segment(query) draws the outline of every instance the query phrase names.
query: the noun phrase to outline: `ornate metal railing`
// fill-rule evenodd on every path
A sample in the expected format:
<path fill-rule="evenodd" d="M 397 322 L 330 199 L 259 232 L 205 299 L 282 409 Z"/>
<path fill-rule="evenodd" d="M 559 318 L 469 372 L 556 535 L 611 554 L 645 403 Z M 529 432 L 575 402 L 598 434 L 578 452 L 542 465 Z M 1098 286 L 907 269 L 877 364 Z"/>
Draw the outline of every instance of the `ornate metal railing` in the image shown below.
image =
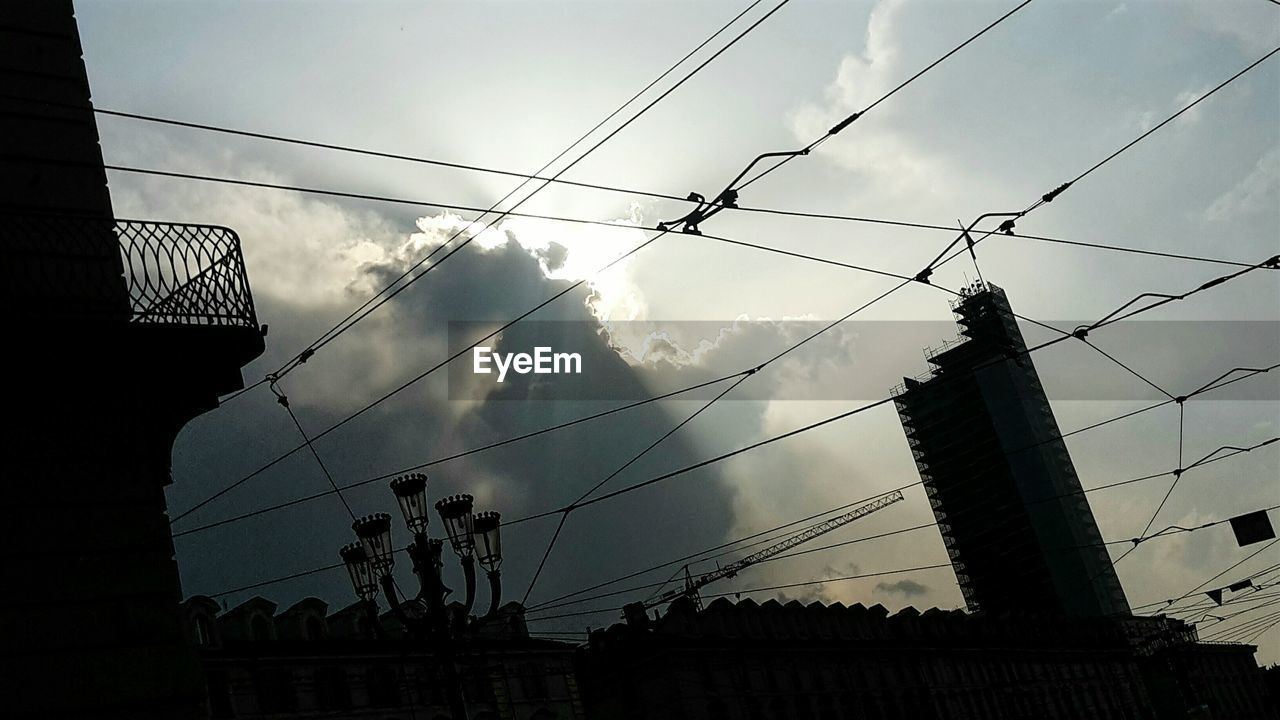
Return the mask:
<path fill-rule="evenodd" d="M 46 313 L 58 315 L 117 315 L 139 324 L 160 324 L 258 327 L 238 236 L 228 228 L 216 226 L 109 219 L 62 215 L 5 214 L 0 215 L 0 237 L 4 237 L 5 253 L 18 259 L 18 267 L 9 272 L 9 290 L 36 302 Z"/>
<path fill-rule="evenodd" d="M 238 236 L 227 227 L 130 221 L 117 221 L 115 225 L 134 322 L 230 325 L 258 327 Z"/>

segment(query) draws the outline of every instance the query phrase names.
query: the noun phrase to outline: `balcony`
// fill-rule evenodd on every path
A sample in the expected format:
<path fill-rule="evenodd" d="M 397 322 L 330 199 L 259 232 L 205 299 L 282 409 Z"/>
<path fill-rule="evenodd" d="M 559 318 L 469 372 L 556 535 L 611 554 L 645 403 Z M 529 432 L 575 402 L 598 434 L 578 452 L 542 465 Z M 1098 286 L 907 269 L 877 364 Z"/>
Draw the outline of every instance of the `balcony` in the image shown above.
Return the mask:
<path fill-rule="evenodd" d="M 79 316 L 85 319 L 106 318 L 150 325 L 219 326 L 258 329 L 257 321 L 238 236 L 230 229 L 216 226 L 110 219 L 65 215 L 0 214 L 0 235 L 18 262 L 6 271 L 6 292 L 37 316 Z"/>
<path fill-rule="evenodd" d="M 130 302 L 132 322 L 143 323 L 240 326 L 257 330 L 258 326 L 238 236 L 228 228 L 216 226 L 129 221 L 116 221 L 114 231 L 119 239 L 120 250 Z"/>
<path fill-rule="evenodd" d="M 216 226 L 112 219 L 88 216 L 0 212 L 0 243 L 8 260 L 0 272 L 0 291 L 27 352 L 59 359 L 76 354 L 79 347 L 96 347 L 98 364 L 108 362 L 101 352 L 108 352 L 133 371 L 147 368 L 153 377 L 175 372 L 193 380 L 203 377 L 207 392 L 221 394 L 241 387 L 240 368 L 264 350 L 238 236 L 231 229 Z"/>

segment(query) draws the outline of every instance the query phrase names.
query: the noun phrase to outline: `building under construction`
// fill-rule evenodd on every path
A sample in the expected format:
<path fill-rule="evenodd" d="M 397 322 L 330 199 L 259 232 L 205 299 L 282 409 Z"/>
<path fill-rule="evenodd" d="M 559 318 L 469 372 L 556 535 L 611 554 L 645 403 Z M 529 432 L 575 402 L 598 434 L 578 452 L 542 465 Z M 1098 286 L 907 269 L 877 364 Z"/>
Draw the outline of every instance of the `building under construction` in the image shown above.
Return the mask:
<path fill-rule="evenodd" d="M 1129 608 L 1034 366 L 1003 289 L 976 282 L 952 305 L 962 337 L 926 354 L 931 370 L 925 378 L 909 379 L 894 393 L 898 412 L 969 610 L 976 612 L 1039 612 L 1081 617 L 1129 614 Z"/>

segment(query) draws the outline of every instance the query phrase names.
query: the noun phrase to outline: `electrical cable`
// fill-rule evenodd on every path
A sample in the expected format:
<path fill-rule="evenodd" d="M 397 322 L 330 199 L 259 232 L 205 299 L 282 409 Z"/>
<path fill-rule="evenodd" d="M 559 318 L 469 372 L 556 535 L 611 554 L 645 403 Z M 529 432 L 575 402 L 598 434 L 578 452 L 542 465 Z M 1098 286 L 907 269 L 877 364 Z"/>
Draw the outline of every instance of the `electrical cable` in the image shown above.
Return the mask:
<path fill-rule="evenodd" d="M 986 213 L 969 227 L 962 230 L 959 236 L 917 276 L 922 282 L 926 282 L 934 269 L 965 253 L 972 254 L 976 245 L 997 232 L 1007 232 L 1013 230 L 1015 222 L 1040 207 L 1051 202 L 1078 182 L 1110 162 L 1154 133 L 1258 66 L 1280 50 L 1278 46 L 1211 89 L 1203 93 L 1191 102 L 1072 179 L 1050 191 L 1021 211 L 1008 213 Z M 977 222 L 988 217 L 1003 217 L 1007 218 L 998 228 L 986 232 L 975 240 L 969 234 Z M 942 259 L 950 249 L 963 241 L 967 246 Z"/>
<path fill-rule="evenodd" d="M 838 582 L 887 576 L 912 572 L 918 572 L 951 567 L 950 563 L 936 564 L 894 569 L 876 572 L 864 573 L 762 587 L 750 588 L 720 593 L 706 593 L 701 596 L 711 598 L 754 593 L 759 592 L 768 592 L 831 582 Z M 527 618 L 526 622 L 542 621 L 566 617 L 570 617 L 607 612 L 617 612 L 617 607 L 580 611 L 531 618 Z"/>
<path fill-rule="evenodd" d="M 472 455 L 587 422 L 651 403 L 673 398 L 679 395 L 718 384 L 742 374 L 736 373 L 693 385 L 670 392 L 646 398 L 616 407 L 462 451 L 443 457 L 410 466 L 342 486 L 343 490 L 359 487 Z M 326 491 L 286 501 L 173 533 L 172 538 L 182 537 L 315 500 L 329 495 L 333 491 Z"/>
<path fill-rule="evenodd" d="M 773 165 L 746 181 L 735 190 L 740 191 L 773 172 L 800 155 L 806 155 L 883 102 L 986 33 L 991 30 L 1028 5 L 1031 0 L 1025 0 L 966 40 L 913 75 L 860 111 L 851 114 L 832 127 L 826 134 L 812 142 L 801 151 L 786 155 Z"/>
<path fill-rule="evenodd" d="M 762 16 L 756 20 L 745 29 L 718 50 L 695 67 L 674 84 L 668 88 L 634 114 L 620 125 L 607 134 L 574 160 L 557 172 L 554 177 L 558 178 L 571 169 L 604 144 L 610 140 L 667 97 L 682 86 L 695 75 L 725 52 L 731 48 L 750 33 L 771 17 L 779 10 L 788 4 L 792 0 L 781 0 L 775 6 Z M 313 352 L 326 345 L 334 339 L 345 332 L 405 289 L 410 286 L 433 268 L 438 266 L 442 261 L 472 241 L 479 234 L 476 234 L 461 243 L 434 264 L 430 266 L 420 274 L 409 279 L 395 290 L 388 293 L 375 303 L 370 306 L 359 315 L 353 315 L 349 323 L 334 330 L 328 336 L 307 349 Z M 510 214 L 504 211 L 498 215 L 494 222 L 496 222 Z M 517 207 L 530 198 L 533 193 L 518 202 L 512 207 Z M 689 54 L 691 55 L 707 43 L 704 43 Z M 533 192 L 536 192 L 546 187 L 545 183 Z M 540 172 L 545 171 L 552 163 L 548 163 Z M 754 3 L 741 13 L 743 14 L 754 6 Z M 481 232 L 493 225 L 490 222 Z M 737 16 L 728 24 L 730 25 L 737 20 Z M 602 125 L 608 120 L 606 119 L 597 126 Z M 567 152 L 567 148 L 557 159 Z M 684 62 L 683 58 L 676 66 Z M 426 261 L 425 257 L 418 265 Z M 409 272 L 410 272 L 418 266 L 414 266 Z M 659 80 L 654 80 L 655 85 Z M 586 135 L 590 135 L 594 129 Z M 715 34 L 718 35 L 723 29 Z M 628 105 L 632 101 L 628 101 Z M 623 107 L 627 107 L 625 103 Z"/>
<path fill-rule="evenodd" d="M 750 373 L 743 375 L 727 387 L 642 450 L 613 471 L 580 496 L 576 502 L 581 502 L 637 461 L 699 415 L 708 409 L 717 401 L 735 388 L 749 377 Z M 545 550 L 520 604 L 526 604 L 566 522 L 573 508 L 563 511 L 560 521 Z"/>
<path fill-rule="evenodd" d="M 1010 354 L 1014 356 L 1026 355 L 1073 337 L 1078 333 L 1086 335 L 1090 332 L 1170 302 L 1181 300 L 1239 277 L 1253 270 L 1280 262 L 1280 256 L 1274 256 L 1250 268 L 1206 282 L 1194 289 L 1178 295 L 1144 293 L 1103 318 L 1068 335 Z M 743 453 L 847 418 L 893 402 L 895 398 L 891 396 L 749 445 L 715 457 L 611 492 L 588 500 L 573 504 L 573 508 L 583 507 L 615 498 Z M 1162 300 L 1124 315 L 1119 314 L 1142 298 L 1158 294 Z M 567 509 L 563 507 L 522 517 L 504 524 L 511 525 L 562 512 Z M 1006 361 L 1010 358 L 1001 357 L 986 364 Z"/>
<path fill-rule="evenodd" d="M 746 541 L 812 520 L 825 515 L 829 511 L 824 511 L 799 520 L 788 523 L 733 541 L 728 542 L 708 550 L 701 551 L 649 568 L 631 573 L 622 577 L 600 583 L 585 589 L 557 597 L 540 604 L 535 604 L 531 609 L 591 591 L 636 577 L 660 568 L 666 567 L 693 559 L 714 551 L 728 548 Z M 232 594 L 294 579 L 316 573 L 344 567 L 341 562 L 262 581 L 217 593 L 214 597 Z M 1253 374 L 1240 376 L 1227 382 L 1214 381 L 1205 384 L 1187 397 L 1206 393 L 1232 383 L 1242 381 L 1258 374 L 1267 372 L 1270 368 L 1256 370 Z M 1064 437 L 1108 424 L 1116 418 L 1095 424 L 1061 435 Z M 831 512 L 847 509 L 855 505 L 864 503 L 885 493 L 881 492 L 877 494 L 835 509 Z M 1205 464 L 1230 457 L 1241 452 L 1248 452 L 1248 449 L 1240 449 L 1236 452 L 1204 461 L 1198 461 L 1197 465 Z M 891 492 L 895 490 L 904 490 L 923 483 L 917 481 L 885 492 Z M 1259 446 L 1272 444 L 1275 440 L 1270 440 L 1259 444 Z M 1118 417 L 1130 417 L 1136 413 L 1130 412 Z M 1229 375 L 1235 371 L 1230 371 L 1218 377 L 1220 379 Z M 1199 589 L 1197 587 L 1187 593 L 1184 597 Z M 1219 452 L 1215 450 L 1210 456 L 1214 456 Z M 1217 576 L 1204 583 L 1212 582 Z M 1101 487 L 1093 489 L 1105 489 Z M 508 525 L 513 523 L 503 523 Z"/>
<path fill-rule="evenodd" d="M 1280 542 L 1280 539 L 1273 539 L 1273 540 L 1234 564 L 1202 582 L 1176 598 L 1164 601 L 1164 610 L 1168 609 L 1190 596 L 1201 590 L 1206 586 L 1247 562 L 1278 542 Z M 1141 607 L 1149 607 L 1150 605 L 1140 606 Z"/>
<path fill-rule="evenodd" d="M 935 522 L 898 529 L 817 547 L 793 551 L 761 560 L 759 564 L 779 560 L 788 559 L 807 554 L 829 550 L 863 542 L 935 527 Z M 528 613 L 533 613 L 630 593 L 655 587 L 665 586 L 670 580 L 659 583 L 652 583 L 571 600 L 538 604 L 527 609 Z M 1076 550 L 1084 547 L 1105 546 L 1129 543 L 1133 540 L 1115 540 L 1092 544 L 1055 548 L 1050 551 Z M 1179 532 L 1191 532 L 1220 524 L 1228 521 L 1219 520 L 1189 529 L 1179 529 Z M 1162 531 L 1142 541 L 1178 533 Z M 1089 492 L 1106 488 L 1098 487 L 1084 491 Z M 1066 493 L 1054 497 L 1065 497 L 1075 493 Z M 648 572 L 664 566 L 657 566 L 643 572 Z M 728 552 L 737 552 L 747 548 L 743 547 Z M 696 562 L 704 562 L 712 558 L 707 557 Z M 918 482 L 913 485 L 923 484 Z"/>
<path fill-rule="evenodd" d="M 1183 299 L 1189 295 L 1212 286 L 1213 285 L 1206 284 L 1206 285 L 1184 294 L 1180 296 L 1170 296 L 1166 295 L 1154 296 L 1152 297 L 1158 297 L 1163 298 L 1157 302 L 1140 309 L 1130 312 L 1130 313 L 1119 318 L 1114 318 L 1114 316 L 1129 306 L 1127 305 L 1125 306 L 1111 315 L 1108 316 L 1102 320 L 1090 327 L 1088 330 L 1095 329 L 1111 322 L 1115 322 L 1119 320 L 1124 318 L 1131 317 L 1139 312 L 1142 312 L 1164 304 L 1170 302 Z M 1125 150 L 1131 147 L 1142 139 L 1149 135 L 1151 131 L 1149 131 L 1138 138 L 1106 158 L 1102 161 L 1083 173 L 1074 180 L 1072 182 L 1080 179 L 1087 175 L 1111 160 Z M 1199 102 L 1210 95 L 1218 89 L 1228 83 L 1224 82 L 1224 83 L 1208 93 L 1204 95 L 1189 106 L 1178 113 L 1184 112 L 1192 106 Z M 578 507 L 611 497 L 616 496 L 617 493 L 615 492 L 588 502 L 580 504 L 576 504 L 569 509 L 573 509 L 573 507 Z M 1228 279 L 1239 276 L 1239 275 L 1252 269 L 1256 269 L 1256 265 L 1255 268 L 1249 268 L 1236 274 L 1232 276 L 1228 276 L 1225 278 L 1221 278 L 1213 282 L 1217 283 L 1224 282 Z M 1063 186 L 1043 198 L 1041 202 L 1049 202 L 1052 198 L 1051 196 L 1057 193 L 1059 193 L 1067 187 Z M 1238 77 L 1241 75 L 1253 66 L 1249 67 L 1239 73 L 1234 77 Z M 1254 66 L 1255 66 L 1263 60 L 1264 60 L 1271 55 L 1269 54 L 1263 58 L 1255 63 Z M 1139 298 L 1134 298 L 1136 299 L 1129 304 L 1139 301 L 1143 296 L 1139 296 Z M 1033 209 L 1039 205 L 1034 205 L 1029 209 Z M 865 407 L 858 410 L 860 411 L 863 409 L 870 409 Z M 657 237 L 650 239 L 649 243 L 650 242 Z M 1065 339 L 1065 337 L 1071 337 L 1068 335 L 1061 339 Z M 1144 296 L 1151 296 L 1150 293 Z M 630 490 L 624 489 L 625 492 Z M 565 510 L 566 514 L 569 510 Z M 1176 113 L 1174 117 L 1178 116 Z M 1167 123 L 1169 120 L 1164 121 Z M 1270 54 L 1274 54 L 1275 50 L 1274 52 Z M 1232 80 L 1236 78 L 1233 77 Z M 1278 47 L 1277 50 L 1280 50 Z M 1226 81 L 1230 82 L 1231 80 Z M 1071 183 L 1066 184 L 1070 185 Z M 1023 214 L 1025 214 L 1025 210 Z M 1163 125 L 1164 123 L 1160 124 Z"/>

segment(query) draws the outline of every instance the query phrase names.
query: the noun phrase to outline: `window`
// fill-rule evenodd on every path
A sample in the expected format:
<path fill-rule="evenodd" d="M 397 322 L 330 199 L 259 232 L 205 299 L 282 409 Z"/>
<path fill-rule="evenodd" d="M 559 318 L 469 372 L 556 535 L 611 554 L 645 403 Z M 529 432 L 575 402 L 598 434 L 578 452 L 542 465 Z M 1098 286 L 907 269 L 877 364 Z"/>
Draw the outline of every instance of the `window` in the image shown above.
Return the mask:
<path fill-rule="evenodd" d="M 194 619 L 195 629 L 195 641 L 198 647 L 206 647 L 212 644 L 212 633 L 209 618 L 204 615 L 196 615 Z"/>
<path fill-rule="evenodd" d="M 521 669 L 521 685 L 524 698 L 529 699 L 546 699 L 549 695 L 547 680 L 543 670 L 536 665 L 528 664 Z"/>
<path fill-rule="evenodd" d="M 255 675 L 255 682 L 260 711 L 264 713 L 276 713 L 292 711 L 296 709 L 296 697 L 292 683 L 293 679 L 291 670 L 287 668 L 262 668 Z"/>
<path fill-rule="evenodd" d="M 419 675 L 419 702 L 424 705 L 442 705 L 446 704 L 443 688 L 443 680 L 438 668 L 431 666 L 423 666 Z"/>
<path fill-rule="evenodd" d="M 383 666 L 376 666 L 366 669 L 366 686 L 370 705 L 379 708 L 394 707 L 401 704 L 399 679 L 394 668 Z"/>
<path fill-rule="evenodd" d="M 255 642 L 268 642 L 271 638 L 271 629 L 270 622 L 264 615 L 255 615 L 251 621 L 250 625 L 251 635 Z"/>
<path fill-rule="evenodd" d="M 307 618 L 305 626 L 307 639 L 313 641 L 325 639 L 326 635 L 324 624 L 318 617 L 312 616 Z"/>
<path fill-rule="evenodd" d="M 347 710 L 352 708 L 352 697 L 345 667 L 321 667 L 316 669 L 313 678 L 318 709 L 323 710 Z"/>
<path fill-rule="evenodd" d="M 216 719 L 233 718 L 235 714 L 230 695 L 229 679 L 226 672 L 221 670 L 210 670 L 206 676 L 209 694 L 211 717 Z"/>

